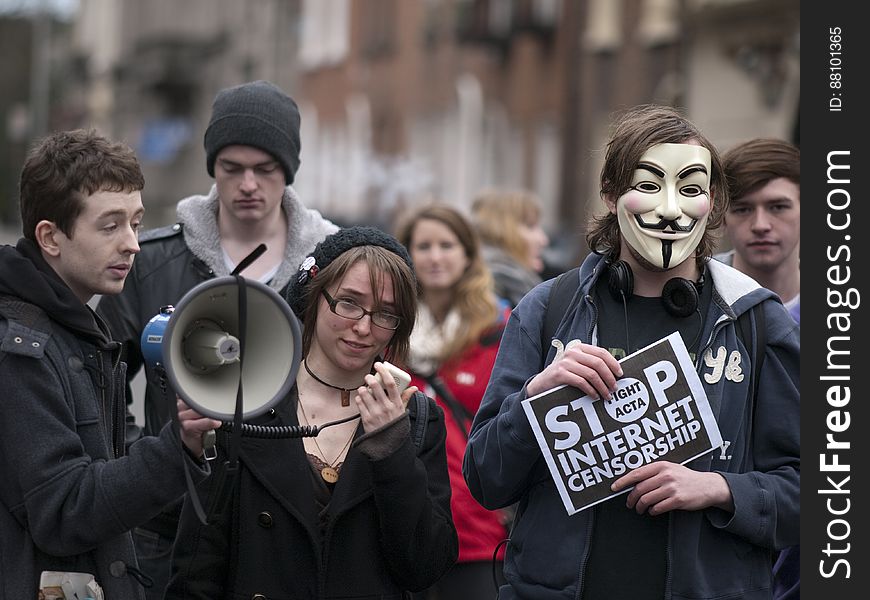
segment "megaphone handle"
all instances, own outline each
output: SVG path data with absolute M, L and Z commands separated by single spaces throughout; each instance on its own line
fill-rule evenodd
M 203 435 L 203 455 L 206 461 L 213 461 L 217 456 L 217 452 L 215 447 L 216 443 L 216 434 L 214 430 L 208 430 Z

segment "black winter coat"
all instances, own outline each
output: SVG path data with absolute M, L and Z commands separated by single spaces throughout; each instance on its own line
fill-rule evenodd
M 177 432 L 167 427 L 159 436 L 135 443 L 124 457 L 123 363 L 119 359 L 118 344 L 109 340 L 104 327 L 41 258 L 38 247 L 24 239 L 16 247 L 0 247 L 0 415 L 0 599 L 36 599 L 40 573 L 45 570 L 93 573 L 108 600 L 144 599 L 144 589 L 133 575 L 137 567 L 130 530 L 152 518 L 163 506 L 181 497 L 185 490 L 184 459 L 196 481 L 206 476 L 182 451 Z
M 393 454 L 381 460 L 371 460 L 352 445 L 329 504 L 320 513 L 313 496 L 312 470 L 300 439 L 262 440 L 243 438 L 237 487 L 228 518 L 214 525 L 202 526 L 188 499 L 185 503 L 173 557 L 173 575 L 165 599 L 219 599 L 308 600 L 324 598 L 403 598 L 405 590 L 422 590 L 436 581 L 456 561 L 458 544 L 450 510 L 450 487 L 446 464 L 444 415 L 430 398 L 426 436 L 418 450 L 409 436 Z M 295 389 L 286 403 L 256 422 L 265 425 L 297 425 Z M 219 473 L 201 488 L 203 506 L 207 506 Z M 411 432 L 416 424 L 415 402 L 409 402 Z M 226 457 L 222 449 L 217 463 Z

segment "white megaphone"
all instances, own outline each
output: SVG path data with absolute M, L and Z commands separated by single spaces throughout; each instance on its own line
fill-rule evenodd
M 176 307 L 164 307 L 145 327 L 141 339 L 143 357 L 152 367 L 162 366 L 175 393 L 200 414 L 223 421 L 234 420 L 237 396 L 241 396 L 243 420 L 263 414 L 285 397 L 293 386 L 301 359 L 301 331 L 299 323 L 286 302 L 272 289 L 257 281 L 227 276 L 204 281 L 185 294 Z M 240 383 L 244 394 L 239 394 Z

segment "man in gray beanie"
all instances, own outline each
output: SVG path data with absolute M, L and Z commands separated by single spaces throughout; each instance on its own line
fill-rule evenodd
M 283 295 L 300 264 L 316 244 L 338 228 L 316 211 L 303 206 L 291 185 L 300 164 L 300 115 L 296 103 L 278 87 L 266 81 L 256 81 L 220 90 L 213 101 L 211 117 L 204 136 L 207 172 L 216 179 L 209 193 L 185 198 L 177 204 L 177 224 L 141 233 L 139 241 L 141 251 L 120 295 L 102 297 L 97 310 L 109 324 L 115 338 L 124 344 L 128 383 L 144 365 L 139 341 L 144 327 L 163 305 L 177 305 L 186 292 L 208 278 L 227 275 L 262 242 L 268 250 L 242 272 L 246 277 L 259 280 Z M 149 524 L 133 531 L 141 569 L 156 582 L 149 590 L 148 600 L 161 599 L 169 576 L 171 550 L 181 504 L 171 506 Z M 144 435 L 156 435 L 170 418 L 175 406 L 174 394 L 164 394 L 158 378 L 146 364 L 145 415 Z M 130 416 L 128 442 L 141 434 Z M 128 384 L 127 404 L 133 403 L 132 390 Z
M 205 134 L 204 144 L 207 158 L 207 171 L 213 178 L 216 159 L 221 149 L 234 144 L 252 146 L 268 153 L 279 163 L 284 173 L 287 185 L 292 184 L 300 163 L 300 116 L 296 103 L 275 85 L 265 81 L 254 82 L 221 90 L 214 99 L 212 116 Z

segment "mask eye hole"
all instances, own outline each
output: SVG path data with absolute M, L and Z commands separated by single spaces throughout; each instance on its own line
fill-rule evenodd
M 646 193 L 656 193 L 661 190 L 661 186 L 653 182 L 645 181 L 639 183 L 632 187 L 639 192 Z
M 704 190 L 699 186 L 694 184 L 685 186 L 680 189 L 680 193 L 685 196 L 690 197 L 694 197 L 703 194 Z

